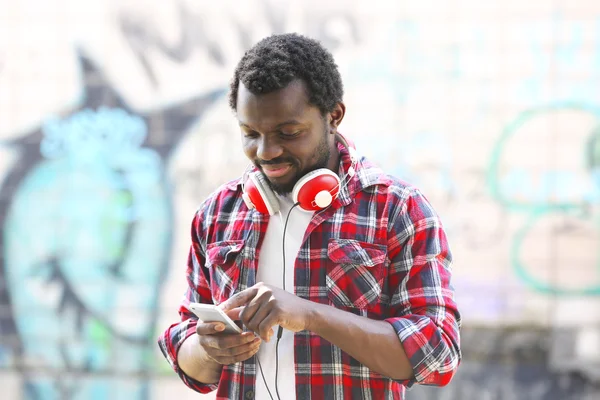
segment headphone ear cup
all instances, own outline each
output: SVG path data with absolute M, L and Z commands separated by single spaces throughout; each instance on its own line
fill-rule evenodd
M 293 199 L 295 203 L 299 203 L 299 207 L 306 211 L 316 211 L 328 207 L 338 195 L 340 187 L 340 180 L 339 176 L 326 168 L 322 168 L 311 172 L 302 177 L 295 185 L 293 191 Z
M 247 180 L 244 184 L 244 189 L 243 198 L 249 208 L 254 208 L 261 213 L 266 214 L 273 215 L 279 211 L 279 202 L 275 194 L 271 189 L 265 177 L 260 172 L 254 172 L 249 175 Z

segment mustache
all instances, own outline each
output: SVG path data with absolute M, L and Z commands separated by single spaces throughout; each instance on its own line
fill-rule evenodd
M 272 165 L 285 164 L 289 164 L 294 165 L 294 160 L 290 159 L 280 158 L 276 158 L 278 159 L 266 160 L 258 160 L 254 163 L 257 165 Z

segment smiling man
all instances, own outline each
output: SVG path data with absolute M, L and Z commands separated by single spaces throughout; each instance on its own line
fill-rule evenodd
M 192 222 L 192 240 L 186 276 L 189 287 L 180 308 L 181 321 L 169 327 L 159 339 L 161 351 L 188 387 L 203 393 L 217 389 L 217 399 L 404 399 L 405 388 L 415 383 L 443 386 L 450 381 L 460 362 L 459 332 L 460 320 L 451 283 L 451 255 L 443 227 L 435 211 L 417 188 L 385 173 L 365 158 L 357 157 L 355 148 L 337 131 L 346 113 L 341 77 L 330 53 L 314 40 L 296 34 L 272 35 L 252 47 L 238 63 L 231 86 L 230 103 L 239 121 L 244 152 L 254 165 L 251 171 L 217 189 L 200 207 Z M 188 307 L 191 302 L 216 304 L 244 328 L 241 334 L 224 333 L 223 323 L 200 322 Z

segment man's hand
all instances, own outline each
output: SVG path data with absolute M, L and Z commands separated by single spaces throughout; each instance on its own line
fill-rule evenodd
M 272 327 L 278 325 L 285 329 L 295 332 L 308 329 L 312 308 L 312 303 L 283 290 L 263 283 L 257 284 L 233 296 L 219 306 L 234 319 L 240 319 L 245 326 L 257 334 L 265 341 L 269 341 L 273 333 Z
M 227 365 L 247 360 L 259 351 L 261 339 L 255 336 L 253 332 L 244 332 L 240 334 L 231 334 L 221 333 L 226 327 L 221 323 L 204 323 L 198 322 L 196 329 L 199 343 L 208 357 L 213 361 L 222 365 Z

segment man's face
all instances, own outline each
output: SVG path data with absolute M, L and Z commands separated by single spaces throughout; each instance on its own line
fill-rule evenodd
M 304 84 L 297 79 L 284 88 L 267 94 L 255 95 L 250 92 L 240 83 L 237 102 L 237 114 L 242 133 L 242 141 L 245 154 L 266 177 L 274 191 L 280 194 L 290 193 L 298 180 L 307 173 L 319 168 L 335 168 L 331 161 L 338 158 L 330 156 L 334 145 L 334 136 L 330 131 L 329 126 L 319 109 L 309 103 Z

